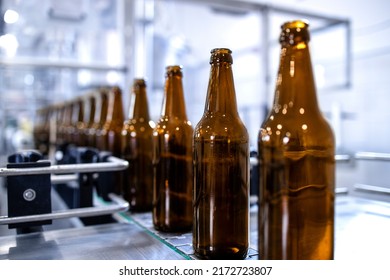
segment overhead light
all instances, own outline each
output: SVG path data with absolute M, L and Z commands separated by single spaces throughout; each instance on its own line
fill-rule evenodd
M 8 24 L 12 24 L 17 22 L 19 18 L 19 16 L 18 12 L 17 12 L 13 10 L 9 9 L 5 12 L 4 17 L 4 21 Z
M 8 57 L 14 57 L 17 51 L 19 44 L 17 39 L 15 35 L 11 34 L 6 34 L 1 36 L 0 37 L 0 49 L 3 49 Z

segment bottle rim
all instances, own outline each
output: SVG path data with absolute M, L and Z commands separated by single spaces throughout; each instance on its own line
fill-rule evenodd
M 285 29 L 294 28 L 294 29 L 301 28 L 309 28 L 309 21 L 305 19 L 296 19 L 298 20 L 294 20 L 285 22 L 281 25 L 281 29 Z
M 133 86 L 146 86 L 146 80 L 143 78 L 134 78 L 133 82 Z
M 210 64 L 217 63 L 226 62 L 232 64 L 233 64 L 232 53 L 232 51 L 228 48 L 215 48 L 210 51 L 211 55 L 210 60 Z
M 210 51 L 211 54 L 218 53 L 225 53 L 230 54 L 233 52 L 228 48 L 215 48 Z
M 180 65 L 170 65 L 166 66 L 166 76 L 175 75 L 181 75 L 181 76 L 183 75 L 182 71 L 183 67 Z
M 307 20 L 295 20 L 291 21 L 288 21 L 282 24 L 281 27 L 281 33 L 279 38 L 279 42 L 284 46 L 290 45 L 293 46 L 299 43 L 304 41 L 308 42 L 310 41 L 309 24 Z

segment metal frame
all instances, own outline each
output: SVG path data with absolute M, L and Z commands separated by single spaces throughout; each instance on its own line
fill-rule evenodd
M 48 167 L 26 168 L 21 169 L 15 168 L 0 168 L 0 177 L 11 176 L 23 175 L 50 174 L 62 174 L 75 172 L 76 173 L 81 173 L 102 172 L 123 170 L 128 167 L 128 162 L 116 157 L 110 156 L 108 158 L 108 162 L 78 164 L 53 165 Z
M 107 205 L 96 207 L 89 207 L 56 211 L 46 214 L 20 216 L 14 217 L 0 216 L 0 225 L 50 220 L 77 217 L 87 217 L 110 214 L 127 211 L 129 207 L 129 203 L 117 195 L 110 193 L 108 195 L 112 202 Z M 110 171 L 118 171 L 126 169 L 128 166 L 128 162 L 112 156 L 108 158 L 108 162 L 79 164 L 57 165 L 53 165 L 49 167 L 25 168 L 21 169 L 13 168 L 0 168 L 0 177 L 11 176 L 17 176 L 41 174 L 61 174 L 74 172 L 79 173 L 105 172 Z M 51 175 L 56 180 L 52 180 L 52 183 L 62 183 L 77 180 L 77 175 L 71 174 L 67 174 L 65 175 Z

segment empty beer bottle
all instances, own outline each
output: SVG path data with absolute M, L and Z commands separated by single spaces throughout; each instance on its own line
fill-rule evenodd
M 84 125 L 83 121 L 84 119 L 84 110 L 83 99 L 82 97 L 78 97 L 73 101 L 72 122 L 70 129 L 70 135 L 71 143 L 77 146 L 80 146 L 82 138 L 82 132 Z
M 107 116 L 104 124 L 102 128 L 96 136 L 97 146 L 102 151 L 107 151 L 111 152 L 113 156 L 117 157 L 121 157 L 121 135 L 124 122 L 124 115 L 123 108 L 122 93 L 120 88 L 115 86 L 111 88 L 108 92 L 108 101 Z M 114 181 L 112 182 L 113 192 L 117 194 L 122 194 L 122 172 L 115 172 Z
M 182 81 L 182 71 L 181 66 L 167 66 L 162 112 L 161 116 L 153 133 L 153 161 L 154 173 L 153 196 L 153 222 L 156 229 L 163 231 L 189 231 L 192 227 L 192 188 L 193 184 L 192 145 L 192 141 L 193 129 L 186 115 L 184 95 Z
M 63 144 L 64 140 L 62 137 L 61 132 L 61 127 L 63 123 L 64 119 L 65 109 L 65 102 L 57 104 L 56 124 L 55 127 L 55 146 L 57 147 Z
M 72 138 L 71 134 L 73 127 L 72 120 L 74 103 L 73 100 L 69 100 L 71 101 L 67 101 L 65 107 L 66 105 L 64 116 L 64 120 L 62 125 L 60 128 L 60 130 L 61 136 L 63 140 L 63 144 L 68 144 L 72 143 Z
M 42 108 L 37 111 L 34 123 L 33 133 L 35 149 L 36 149 L 45 156 L 48 154 L 49 142 L 49 136 L 50 129 L 49 131 L 50 120 L 51 108 L 47 106 Z
M 131 211 L 152 211 L 153 189 L 152 143 L 153 130 L 155 126 L 151 120 L 149 114 L 147 95 L 146 83 L 144 79 L 134 79 L 130 100 L 129 116 L 124 124 L 122 132 L 122 158 L 129 162 L 129 168 L 124 172 L 123 189 L 123 193 L 124 197 L 129 203 Z
M 95 111 L 93 123 L 88 131 L 87 141 L 89 146 L 100 149 L 104 148 L 106 147 L 99 147 L 97 143 L 97 139 L 100 135 L 105 122 L 107 117 L 108 101 L 108 88 L 100 88 L 94 93 L 95 99 Z M 105 144 L 101 144 L 102 146 Z
M 84 114 L 83 124 L 80 130 L 80 137 L 79 142 L 80 140 L 80 146 L 91 146 L 89 142 L 89 134 L 93 125 L 94 121 L 96 105 L 95 107 L 95 101 L 96 97 L 95 92 L 91 92 L 84 96 L 83 101 L 84 110 L 83 108 Z
M 204 114 L 195 129 L 194 138 L 194 216 L 193 245 L 195 253 L 199 258 L 214 259 L 242 259 L 246 257 L 249 244 L 249 137 L 247 131 L 238 114 L 232 69 L 233 60 L 230 49 L 213 49 L 211 53 L 211 68 Z
M 333 259 L 334 229 L 334 137 L 330 127 L 322 115 L 318 105 L 309 49 L 309 35 L 308 24 L 302 21 L 293 21 L 283 24 L 280 37 L 281 49 L 280 63 L 277 77 L 274 101 L 268 117 L 261 126 L 258 138 L 258 144 L 260 171 L 259 179 L 260 183 L 259 196 L 259 254 L 261 259 Z

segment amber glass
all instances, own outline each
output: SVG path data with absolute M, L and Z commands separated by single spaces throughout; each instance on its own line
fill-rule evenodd
M 280 38 L 281 48 L 280 62 L 277 79 L 274 102 L 268 117 L 263 123 L 258 137 L 260 194 L 259 199 L 259 254 L 261 259 L 332 259 L 334 249 L 334 178 L 335 174 L 334 147 L 334 137 L 330 127 L 322 115 L 318 105 L 309 48 L 309 32 L 307 23 L 300 21 L 294 21 L 283 24 Z
M 196 255 L 201 258 L 212 259 L 242 259 L 246 257 L 249 244 L 249 137 L 247 131 L 238 114 L 232 67 L 233 60 L 230 49 L 213 49 L 211 53 L 211 68 L 204 114 L 195 129 L 194 138 L 194 216 L 193 245 Z
M 97 139 L 100 135 L 104 124 L 105 124 L 107 118 L 108 100 L 108 88 L 100 88 L 93 94 L 95 98 L 95 110 L 94 119 L 92 124 L 88 131 L 87 142 L 89 146 L 96 148 L 100 148 L 97 143 Z
M 62 139 L 61 130 L 61 126 L 64 120 L 65 108 L 65 103 L 61 103 L 56 106 L 57 110 L 56 116 L 55 135 L 55 145 L 57 146 L 63 144 L 64 140 Z
M 96 97 L 94 92 L 86 94 L 83 98 L 84 114 L 84 118 L 81 126 L 80 127 L 79 145 L 82 146 L 91 146 L 89 142 L 89 134 L 92 127 L 94 123 L 95 111 L 95 99 Z
M 102 128 L 96 136 L 97 146 L 99 150 L 103 151 L 107 151 L 111 152 L 113 156 L 117 157 L 121 157 L 121 134 L 124 122 L 123 104 L 122 97 L 122 93 L 119 87 L 112 87 L 108 92 L 108 100 L 107 115 L 106 120 Z M 121 172 L 115 172 L 114 180 L 113 185 L 113 191 L 117 194 L 122 194 Z
M 161 118 L 159 120 L 153 133 L 153 164 L 154 168 L 153 201 L 153 222 L 156 229 L 163 231 L 190 231 L 192 227 L 192 193 L 193 187 L 192 141 L 193 129 L 191 123 L 187 118 L 182 81 L 182 70 L 180 66 L 168 66 L 166 69 L 166 76 L 164 94 Z
M 35 118 L 33 131 L 34 143 L 35 149 L 36 149 L 44 155 L 47 155 L 49 146 L 49 133 L 50 133 L 49 129 L 50 115 L 52 111 L 52 107 L 45 107 L 40 109 L 36 112 L 36 116 Z
M 73 128 L 72 120 L 73 110 L 73 100 L 66 102 L 64 112 L 62 125 L 59 128 L 62 141 L 63 144 L 68 144 L 72 142 L 72 139 L 71 132 Z
M 146 83 L 144 79 L 135 79 L 133 83 L 130 99 L 129 115 L 123 126 L 122 135 L 122 158 L 129 162 L 129 168 L 124 172 L 123 189 L 123 194 L 125 199 L 129 202 L 131 211 L 152 211 L 153 189 L 152 143 L 154 124 L 151 120 L 149 114 Z
M 83 126 L 84 113 L 83 100 L 81 97 L 79 97 L 73 100 L 72 120 L 71 121 L 71 126 L 69 127 L 70 141 L 72 144 L 76 145 L 80 145 L 80 136 Z

